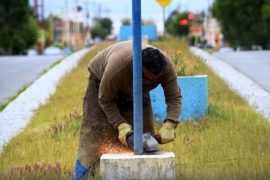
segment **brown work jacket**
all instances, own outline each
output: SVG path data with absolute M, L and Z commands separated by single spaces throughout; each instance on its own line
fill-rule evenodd
M 133 69 L 132 62 L 133 58 L 132 41 L 123 41 L 125 42 L 120 42 L 108 47 L 97 54 L 90 62 L 88 66 L 89 71 L 91 76 L 99 80 L 100 80 L 99 97 L 99 102 L 101 107 L 104 111 L 106 115 L 109 122 L 116 128 L 121 123 L 125 122 L 125 120 L 120 114 L 116 103 L 117 99 L 123 99 L 127 101 L 133 101 Z M 182 105 L 182 100 L 181 91 L 178 84 L 176 72 L 170 59 L 164 54 L 166 58 L 167 63 L 165 69 L 163 73 L 157 80 L 153 80 L 150 85 L 143 84 L 143 96 L 149 96 L 149 91 L 161 84 L 164 91 L 165 99 L 167 106 L 167 114 L 166 119 L 169 119 L 178 123 L 178 118 L 180 114 Z M 142 49 L 149 47 L 154 47 L 143 43 L 142 45 Z

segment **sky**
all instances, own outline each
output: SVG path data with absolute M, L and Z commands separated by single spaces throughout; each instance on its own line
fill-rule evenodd
M 103 18 L 106 17 L 110 18 L 113 22 L 113 32 L 118 34 L 123 19 L 127 18 L 132 20 L 132 0 L 44 0 L 44 14 L 45 18 L 52 14 L 58 14 L 68 10 L 69 13 L 71 14 L 76 12 L 76 6 L 78 5 L 82 7 L 81 14 L 85 18 L 84 23 L 87 23 L 91 26 L 91 19 L 94 17 L 99 17 Z M 170 13 L 175 10 L 182 11 L 189 11 L 195 13 L 199 13 L 203 11 L 207 11 L 208 7 L 212 4 L 214 0 L 171 0 L 164 10 L 166 19 Z M 163 9 L 161 5 L 155 0 L 141 0 L 141 18 L 146 21 L 151 20 L 157 25 L 158 32 L 162 34 L 164 25 L 163 14 Z M 85 15 L 88 10 L 90 16 L 90 20 L 88 23 Z M 29 0 L 30 5 L 33 5 L 34 0 Z M 39 4 L 43 0 L 37 0 Z

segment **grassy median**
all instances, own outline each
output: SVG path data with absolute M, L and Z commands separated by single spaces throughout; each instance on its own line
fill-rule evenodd
M 166 51 L 176 51 L 181 50 L 186 60 L 195 61 L 197 65 L 196 74 L 201 75 L 201 74 L 208 75 L 208 93 L 209 109 L 208 116 L 199 120 L 181 122 L 176 130 L 176 138 L 174 142 L 166 145 L 160 146 L 166 151 L 171 151 L 175 153 L 176 159 L 176 171 L 177 179 L 270 179 L 270 125 L 264 117 L 253 110 L 244 99 L 229 89 L 226 83 L 208 68 L 200 58 L 190 53 L 188 46 L 176 39 L 163 39 L 152 44 Z M 57 91 L 52 95 L 47 104 L 41 106 L 35 113 L 27 128 L 11 140 L 3 149 L 0 159 L 0 177 L 7 179 L 68 179 L 72 177 L 77 152 L 79 132 L 82 116 L 82 101 L 86 89 L 88 72 L 87 65 L 93 56 L 99 51 L 114 42 L 107 42 L 98 45 L 91 51 L 80 61 L 78 66 L 65 76 L 58 85 Z M 155 126 L 159 129 L 159 123 Z

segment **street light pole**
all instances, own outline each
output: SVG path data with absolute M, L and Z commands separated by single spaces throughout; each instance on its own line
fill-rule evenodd
M 142 57 L 141 28 L 141 0 L 132 0 L 132 11 L 133 33 L 133 102 L 134 100 L 133 106 L 134 112 L 133 116 L 134 126 L 134 154 L 137 155 L 142 155 L 143 153 L 143 138 L 142 140 L 143 132 L 143 121 L 142 117 L 143 112 L 142 105 Z
M 161 6 L 163 10 L 163 16 L 164 30 L 163 35 L 166 35 L 166 23 L 165 10 L 166 6 L 172 1 L 170 0 L 157 0 L 157 1 Z
M 166 34 L 166 24 L 165 11 L 165 7 L 163 7 L 163 23 L 164 29 L 163 36 L 167 35 Z

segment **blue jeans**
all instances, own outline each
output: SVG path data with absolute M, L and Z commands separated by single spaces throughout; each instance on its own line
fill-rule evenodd
M 78 158 L 76 161 L 76 165 L 74 171 L 74 180 L 87 180 L 89 172 L 89 170 L 82 165 L 79 160 Z

